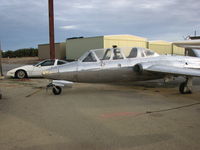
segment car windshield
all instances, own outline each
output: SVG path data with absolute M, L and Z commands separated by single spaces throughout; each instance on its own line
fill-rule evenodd
M 38 66 L 46 60 L 43 61 L 32 65 L 34 66 Z
M 54 65 L 55 60 L 45 60 L 43 61 L 38 63 L 33 66 L 50 66 Z

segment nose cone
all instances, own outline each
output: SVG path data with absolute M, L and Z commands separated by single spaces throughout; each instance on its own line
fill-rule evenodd
M 48 69 L 42 72 L 42 76 L 45 78 L 50 79 L 56 79 L 57 78 L 59 74 L 58 67 L 53 67 L 55 68 Z

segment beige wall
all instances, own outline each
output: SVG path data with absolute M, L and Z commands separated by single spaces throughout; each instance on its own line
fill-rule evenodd
M 60 43 L 59 53 L 58 51 L 57 55 L 60 55 L 56 58 L 63 59 L 65 60 L 66 58 L 66 42 L 64 42 Z
M 104 48 L 110 48 L 114 45 L 117 45 L 119 47 L 125 47 L 124 51 L 125 55 L 128 55 L 129 54 L 131 49 L 129 48 L 125 48 L 128 47 L 142 47 L 147 48 L 147 44 L 148 42 L 146 38 L 138 37 L 139 36 L 127 35 L 112 35 L 114 36 L 110 35 L 112 36 L 104 36 Z
M 172 52 L 172 44 L 170 42 L 164 41 L 149 41 L 149 45 L 148 48 L 158 53 L 159 54 L 171 54 Z
M 150 49 L 158 53 L 159 54 L 171 54 L 172 52 L 172 45 L 171 44 L 169 45 L 155 44 L 149 44 L 149 49 Z
M 89 50 L 94 49 L 103 48 L 103 37 L 101 36 L 98 37 L 84 38 L 79 39 L 75 39 L 67 40 L 66 51 L 66 56 L 67 60 L 72 60 L 77 59 L 81 56 L 86 52 Z
M 39 59 L 49 59 L 50 57 L 50 48 L 49 44 L 40 44 L 42 45 L 38 45 L 38 55 Z M 66 43 L 64 42 L 62 43 L 57 43 L 55 44 L 56 58 L 59 59 L 65 59 L 66 55 Z
M 185 48 L 178 47 L 174 45 L 173 46 L 173 54 L 180 55 L 185 55 Z
M 81 56 L 87 51 L 93 49 L 106 48 L 110 48 L 114 45 L 116 45 L 119 47 L 147 47 L 147 43 L 148 43 L 147 39 L 136 36 L 128 35 L 111 35 L 109 36 L 104 36 L 85 38 L 75 39 L 67 40 L 66 53 L 67 60 L 68 59 L 77 59 Z
M 173 48 L 171 43 L 166 41 L 149 41 L 145 38 L 140 37 L 131 35 L 111 35 L 107 36 L 103 36 L 84 38 L 67 40 L 66 42 L 60 43 L 56 43 L 56 58 L 72 60 L 77 59 L 81 56 L 87 51 L 93 49 L 106 48 L 110 48 L 114 45 L 117 45 L 118 47 L 142 47 L 151 49 L 160 54 L 171 54 L 173 50 L 173 53 L 179 55 L 184 55 L 184 48 L 182 48 L 175 46 L 173 46 Z M 42 45 L 38 45 L 39 54 L 39 58 L 42 59 L 48 59 L 50 58 L 49 53 L 49 44 L 44 44 Z M 131 49 L 127 48 L 127 49 L 124 54 L 129 54 Z
M 163 41 L 149 41 L 149 49 L 150 49 L 160 54 L 173 54 L 171 53 L 179 55 L 184 55 L 185 49 L 183 48 L 178 47 L 173 45 L 172 44 L 171 42 Z
M 117 45 L 119 47 L 142 47 L 146 48 L 147 46 L 147 41 L 148 43 L 147 39 L 135 36 L 129 35 L 114 35 L 112 36 L 104 36 L 104 48 L 110 48 L 114 45 Z

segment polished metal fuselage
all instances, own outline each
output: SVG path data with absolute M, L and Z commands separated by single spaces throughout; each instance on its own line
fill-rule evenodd
M 51 72 L 43 75 L 45 76 L 43 77 L 50 79 L 61 80 L 65 80 L 75 82 L 97 83 L 118 82 L 123 82 L 140 81 L 147 80 L 158 79 L 162 78 L 166 76 L 166 74 L 159 73 L 143 72 L 138 72 L 134 71 L 134 66 L 138 64 L 142 64 L 144 68 L 146 68 L 152 65 L 165 65 L 184 68 L 189 68 L 200 69 L 200 59 L 198 58 L 191 57 L 185 56 L 171 56 L 163 55 L 165 56 L 148 57 L 132 58 L 128 58 L 116 60 L 100 60 L 96 62 L 84 62 L 80 60 L 66 64 L 61 66 L 55 67 L 47 71 Z

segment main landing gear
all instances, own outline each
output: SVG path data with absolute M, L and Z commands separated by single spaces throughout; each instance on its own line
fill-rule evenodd
M 186 81 L 180 84 L 179 89 L 180 93 L 183 94 L 191 94 L 192 92 L 192 77 L 186 77 Z

